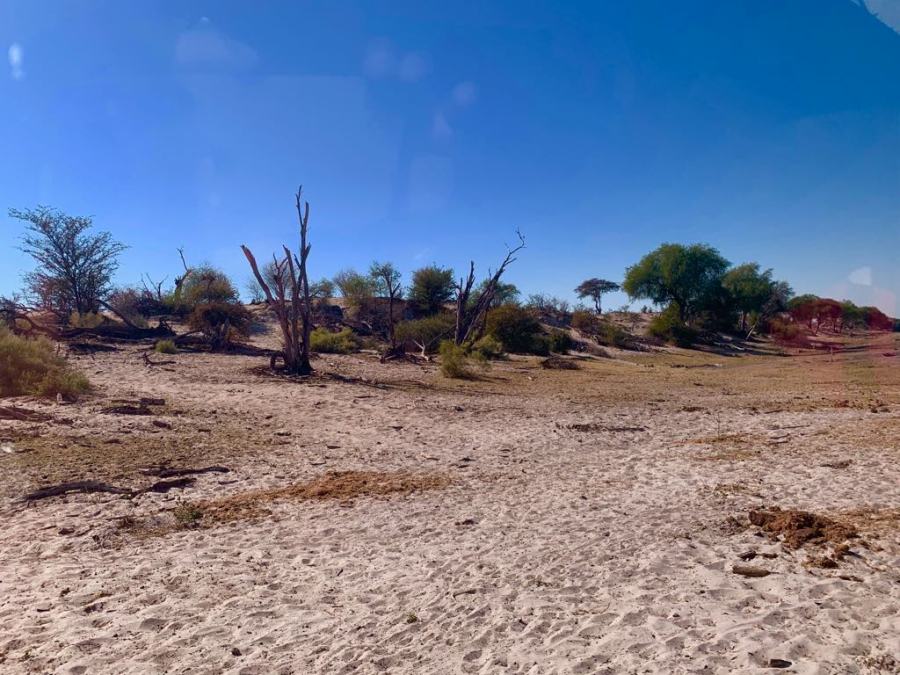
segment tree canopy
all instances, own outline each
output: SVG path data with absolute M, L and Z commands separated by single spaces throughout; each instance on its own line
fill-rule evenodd
M 712 294 L 720 288 L 722 278 L 730 263 L 715 249 L 705 244 L 684 245 L 667 243 L 646 255 L 635 265 L 627 269 L 623 287 L 631 298 L 647 298 L 658 304 L 673 304 L 682 322 L 695 316 Z
M 436 265 L 431 265 L 417 269 L 413 272 L 411 285 L 408 291 L 408 299 L 413 310 L 418 316 L 429 316 L 441 312 L 446 304 L 453 298 L 455 291 L 454 271 L 450 268 L 442 268 Z
M 26 233 L 22 240 L 21 250 L 33 258 L 40 266 L 25 276 L 26 290 L 33 301 L 43 309 L 65 316 L 74 311 L 84 314 L 98 311 L 101 303 L 111 290 L 111 279 L 118 267 L 118 255 L 128 247 L 113 239 L 109 232 L 89 233 L 92 223 L 91 217 L 71 216 L 52 208 L 40 206 L 35 209 L 10 209 L 9 216 L 26 222 Z
M 591 278 L 582 282 L 579 286 L 574 289 L 580 299 L 591 299 L 594 303 L 596 314 L 602 313 L 601 300 L 603 294 L 620 290 L 620 286 L 618 283 L 603 279 L 595 278 Z

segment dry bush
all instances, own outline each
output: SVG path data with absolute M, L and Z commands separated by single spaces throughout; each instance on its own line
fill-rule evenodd
M 193 310 L 188 318 L 188 324 L 192 330 L 201 332 L 214 350 L 226 347 L 235 341 L 248 335 L 252 321 L 252 315 L 244 306 L 233 302 L 210 302 L 197 305 Z
M 68 323 L 70 327 L 88 329 L 96 328 L 104 323 L 106 319 L 103 315 L 96 312 L 90 312 L 80 313 L 77 311 L 72 311 L 68 318 Z
M 360 341 L 350 328 L 345 328 L 336 333 L 324 328 L 319 327 L 310 333 L 310 347 L 311 351 L 319 353 L 329 353 L 346 354 L 355 352 L 360 349 Z
M 156 342 L 154 346 L 154 350 L 158 353 L 165 354 L 173 354 L 177 353 L 177 348 L 173 340 L 163 339 Z
M 465 349 L 456 345 L 452 340 L 446 340 L 441 343 L 440 348 L 441 365 L 440 366 L 441 372 L 445 377 L 457 379 L 469 379 L 473 377 L 469 364 Z
M 41 396 L 52 396 L 61 395 L 68 399 L 74 399 L 91 388 L 89 383 L 83 375 L 72 370 L 64 359 L 56 355 L 53 344 L 44 338 L 32 339 L 14 335 L 6 327 L 0 327 L 0 396 L 34 395 Z

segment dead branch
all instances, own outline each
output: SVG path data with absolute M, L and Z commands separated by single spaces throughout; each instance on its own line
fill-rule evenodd
M 212 466 L 197 468 L 184 468 L 154 467 L 142 470 L 140 474 L 162 478 L 180 477 L 195 474 L 216 473 L 228 473 L 232 470 L 223 466 L 214 465 Z
M 474 262 L 470 262 L 470 270 L 465 282 L 461 278 L 457 290 L 457 315 L 455 339 L 456 344 L 460 345 L 466 342 L 475 342 L 482 336 L 485 329 L 487 313 L 494 299 L 500 279 L 509 265 L 516 261 L 515 255 L 525 247 L 525 238 L 517 228 L 516 232 L 519 242 L 514 248 L 507 247 L 507 254 L 496 271 L 488 279 L 484 289 L 470 306 L 471 293 L 474 282 Z
M 152 366 L 173 365 L 177 363 L 175 360 L 167 360 L 155 361 L 151 360 L 148 354 L 144 353 L 142 356 L 144 363 L 148 366 Z
M 124 495 L 133 495 L 130 489 L 116 487 L 102 482 L 88 480 L 82 481 L 69 482 L 36 490 L 26 494 L 23 498 L 24 501 L 34 501 L 51 497 L 64 495 L 74 493 L 108 493 Z
M 10 420 L 32 422 L 42 422 L 52 420 L 52 416 L 45 413 L 30 410 L 16 406 L 0 406 L 0 419 L 5 420 Z
M 286 370 L 295 374 L 308 375 L 313 371 L 309 360 L 309 338 L 311 330 L 311 306 L 307 267 L 307 262 L 311 247 L 308 241 L 309 204 L 301 199 L 302 185 L 294 196 L 300 229 L 299 257 L 283 245 L 284 257 L 280 259 L 273 255 L 274 273 L 271 287 L 260 271 L 254 255 L 246 245 L 240 246 L 265 297 L 265 302 L 277 317 L 282 334 L 282 354 Z M 274 368 L 275 356 L 270 360 Z

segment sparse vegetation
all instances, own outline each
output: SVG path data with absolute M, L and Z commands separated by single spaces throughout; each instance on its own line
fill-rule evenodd
M 602 313 L 601 299 L 604 294 L 620 290 L 620 284 L 604 279 L 592 278 L 581 283 L 575 290 L 576 293 L 580 299 L 590 299 L 594 304 L 595 311 L 598 315 Z
M 41 206 L 35 209 L 9 210 L 10 217 L 24 221 L 27 232 L 22 241 L 22 250 L 33 258 L 39 267 L 25 276 L 26 294 L 30 301 L 41 310 L 51 312 L 63 320 L 73 312 L 85 315 L 98 312 L 110 291 L 111 279 L 118 267 L 118 256 L 127 247 L 115 241 L 108 232 L 91 234 L 92 218 L 71 216 L 55 209 Z
M 182 503 L 175 507 L 172 512 L 177 527 L 181 529 L 193 529 L 199 526 L 204 515 L 203 510 L 194 504 L 186 503 Z
M 357 337 L 349 328 L 345 328 L 338 332 L 333 332 L 325 328 L 320 327 L 311 332 L 310 337 L 310 347 L 313 352 L 322 353 L 327 353 L 346 354 L 358 351 L 360 347 L 360 343 Z
M 81 374 L 72 370 L 66 360 L 56 354 L 53 344 L 47 339 L 40 337 L 33 339 L 15 335 L 4 326 L 0 326 L 0 396 L 33 395 L 51 397 L 60 395 L 67 399 L 74 399 L 90 389 L 89 381 Z
M 158 353 L 165 354 L 176 354 L 178 350 L 174 341 L 169 339 L 163 339 L 156 342 L 154 346 L 154 350 Z
M 441 341 L 452 337 L 455 326 L 455 317 L 447 312 L 418 319 L 400 322 L 396 328 L 397 340 L 401 343 L 407 343 L 419 349 L 423 357 L 436 351 Z
M 440 369 L 442 374 L 446 377 L 456 379 L 469 379 L 473 377 L 473 373 L 468 360 L 466 350 L 461 346 L 457 345 L 451 340 L 444 340 L 440 345 Z
M 687 324 L 681 317 L 676 307 L 670 307 L 658 314 L 651 320 L 648 330 L 650 335 L 664 341 L 671 342 L 681 347 L 691 347 L 698 337 L 698 332 Z
M 193 310 L 188 318 L 188 324 L 191 329 L 201 332 L 213 349 L 220 349 L 228 347 L 232 343 L 248 336 L 253 317 L 244 306 L 236 302 L 229 302 L 219 301 L 199 304 Z
M 452 269 L 431 265 L 415 270 L 412 275 L 412 282 L 409 289 L 408 296 L 410 307 L 416 317 L 432 316 L 442 312 L 453 297 L 455 285 Z
M 470 354 L 476 355 L 480 358 L 486 360 L 498 359 L 504 357 L 505 351 L 503 343 L 493 335 L 490 334 L 483 337 L 471 346 Z
M 539 322 L 532 311 L 516 305 L 507 304 L 492 310 L 487 317 L 486 334 L 493 337 L 501 343 L 505 351 L 516 353 L 545 355 L 549 353 L 549 345 Z

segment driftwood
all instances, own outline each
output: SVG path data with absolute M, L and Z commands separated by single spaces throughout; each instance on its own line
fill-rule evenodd
M 33 422 L 40 422 L 52 420 L 52 416 L 45 413 L 30 410 L 15 406 L 0 406 L 0 419 Z
M 83 494 L 96 493 L 107 493 L 133 497 L 149 492 L 158 493 L 166 493 L 170 490 L 190 487 L 194 485 L 196 479 L 192 477 L 180 477 L 172 480 L 160 480 L 143 489 L 135 490 L 114 486 L 103 482 L 90 480 L 69 482 L 38 489 L 27 494 L 23 497 L 23 501 L 34 501 L 51 497 L 79 493 Z
M 81 481 L 69 482 L 36 490 L 27 494 L 22 498 L 26 501 L 33 501 L 50 497 L 64 495 L 72 493 L 108 493 L 126 495 L 133 495 L 132 490 L 113 486 L 102 482 L 87 480 L 89 481 Z
M 142 470 L 140 473 L 146 476 L 153 476 L 161 478 L 167 478 L 185 476 L 194 474 L 215 473 L 230 473 L 230 468 L 215 465 L 201 468 L 184 468 L 154 467 Z
M 152 415 L 154 412 L 144 405 L 126 405 L 112 406 L 101 409 L 101 412 L 107 414 L 136 415 Z
M 169 360 L 153 361 L 146 352 L 142 355 L 144 363 L 148 366 L 172 365 L 178 363 L 174 360 Z
M 190 477 L 183 477 L 172 480 L 165 480 L 157 481 L 145 489 L 133 492 L 132 494 L 136 495 L 147 492 L 162 493 L 167 493 L 170 489 L 190 487 L 194 484 L 196 478 Z

